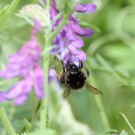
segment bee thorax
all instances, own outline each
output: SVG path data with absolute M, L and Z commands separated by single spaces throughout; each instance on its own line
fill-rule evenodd
M 70 88 L 74 90 L 82 88 L 84 86 L 86 79 L 86 77 L 84 73 L 82 72 L 78 73 L 80 74 L 73 74 L 67 73 L 65 76 L 65 86 Z

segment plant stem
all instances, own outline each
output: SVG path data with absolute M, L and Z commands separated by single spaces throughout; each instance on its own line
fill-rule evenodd
M 36 114 L 36 97 L 34 93 L 32 93 L 32 109 L 31 107 L 32 112 L 30 121 L 33 129 L 34 129 L 34 125 Z
M 135 135 L 135 130 L 126 117 L 123 113 L 122 113 L 119 114 L 123 117 L 127 124 L 129 126 L 133 133 Z
M 114 69 L 113 69 L 111 65 L 109 65 L 107 61 L 99 54 L 96 55 L 97 60 L 101 63 L 103 67 L 109 71 L 121 82 L 125 85 L 128 85 L 127 81 L 118 74 L 116 73 Z
M 40 130 L 41 132 L 45 132 L 47 124 L 46 121 L 47 123 L 47 112 L 48 96 L 49 96 L 48 93 L 49 95 L 48 90 L 48 78 L 49 64 L 50 60 L 49 57 L 50 53 L 49 51 L 44 54 L 43 55 L 43 61 L 42 59 L 43 63 L 44 79 L 44 92 L 45 98 L 41 101 L 41 105 L 40 118 Z M 44 36 L 45 36 L 45 45 L 43 49 L 43 52 L 49 47 L 51 46 L 52 42 L 49 42 L 49 36 L 47 35 L 50 35 L 52 30 L 51 25 L 51 20 L 50 23 L 48 25 L 48 29 L 46 29 L 46 32 Z M 49 14 L 50 10 L 51 0 L 47 0 L 47 5 L 46 9 Z
M 110 130 L 110 127 L 107 116 L 106 117 L 106 113 L 102 102 L 101 96 L 103 95 L 99 96 L 101 95 L 97 96 L 99 95 L 96 96 L 96 94 L 94 97 L 97 105 L 100 111 L 100 114 L 102 121 L 103 124 L 106 129 L 106 130 Z M 91 80 L 92 84 L 96 87 L 96 84 L 92 75 L 91 76 Z
M 63 18 L 60 24 L 59 26 L 58 24 L 58 27 L 56 29 L 51 35 L 49 41 L 50 39 L 50 42 L 54 40 L 54 39 L 58 34 L 63 27 L 67 22 L 67 21 L 71 15 L 74 10 L 74 6 L 75 7 L 77 3 L 75 1 L 75 3 L 69 11 Z
M 0 108 L 0 117 L 4 126 L 5 127 L 8 134 L 9 135 L 16 135 L 12 126 L 7 116 L 3 107 L 1 105 Z
M 47 53 L 43 55 L 43 63 L 44 79 L 45 79 L 44 86 L 45 91 L 44 94 L 45 92 L 45 97 L 42 102 L 41 105 L 40 121 L 40 128 L 41 132 L 44 132 L 47 124 L 46 125 L 47 119 L 47 107 L 49 95 L 48 88 L 48 78 L 49 62 L 50 62 L 49 57 L 50 53 L 48 51 Z M 65 24 L 66 24 L 68 19 L 73 11 L 74 8 L 73 8 L 71 9 L 70 9 L 68 13 L 62 20 L 60 24 L 52 34 L 51 34 L 51 27 L 49 27 L 50 29 L 48 29 L 47 36 L 44 38 L 46 38 L 46 42 L 45 45 L 44 50 L 50 46 L 51 46 L 52 43 L 54 39 L 60 31 Z M 49 11 L 49 9 L 51 8 L 47 7 L 48 13 Z M 49 38 L 48 35 L 52 35 Z M 49 3 L 48 7 L 50 5 Z M 51 22 L 50 23 L 51 25 Z
M 41 122 L 40 125 L 40 129 L 42 132 L 45 131 L 47 118 L 47 111 L 48 97 L 48 78 L 49 64 L 50 61 L 49 56 L 50 55 L 48 51 L 43 57 L 43 64 L 44 78 L 45 81 L 44 81 L 45 97 L 41 103 L 41 107 L 40 122 Z M 52 44 L 48 42 L 48 39 L 46 42 L 45 48 L 46 48 Z
M 100 96 L 95 96 L 95 100 L 100 111 L 100 115 L 104 126 L 106 129 L 106 130 L 110 130 L 110 127 L 107 116 L 106 117 L 106 113 L 103 105 L 102 100 Z
M 49 62 L 50 62 L 49 57 L 50 53 L 48 52 L 44 55 L 43 56 L 43 67 L 44 75 L 45 83 L 44 81 L 45 86 L 44 84 L 45 92 L 45 97 L 41 104 L 41 108 L 40 123 L 41 121 L 40 129 L 42 132 L 45 131 L 46 124 L 47 118 L 47 112 L 48 96 L 48 78 Z M 44 50 L 50 46 L 51 46 L 52 42 L 55 37 L 54 36 L 57 36 L 58 33 L 66 23 L 67 19 L 67 17 L 63 19 L 61 23 L 61 25 L 59 25 L 56 33 L 55 33 L 53 37 L 49 38 L 48 39 L 46 35 L 46 43 L 44 49 Z M 48 35 L 50 35 L 49 33 Z
M 68 12 L 66 16 L 65 14 L 65 16 L 60 24 L 52 34 L 51 33 L 50 40 L 53 40 L 58 34 L 62 28 L 67 22 L 67 20 L 70 16 L 72 12 L 72 10 Z

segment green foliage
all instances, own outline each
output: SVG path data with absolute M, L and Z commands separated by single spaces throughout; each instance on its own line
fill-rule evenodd
M 68 11 L 69 13 L 69 10 L 73 7 L 71 6 L 75 6 L 76 5 L 78 1 L 76 0 L 77 1 L 71 0 L 66 1 L 60 0 L 58 2 L 58 8 L 59 10 L 60 8 L 61 12 L 62 10 L 65 15 Z
M 5 8 L 1 10 L 0 13 L 0 27 L 1 29 L 0 30 L 3 28 L 8 18 L 14 13 L 16 8 L 18 5 L 20 1 L 21 0 L 13 0 L 11 4 L 4 7 Z
M 1 135 L 5 135 L 10 131 L 5 132 L 6 128 L 10 129 L 14 128 L 18 135 L 58 135 L 56 134 L 65 135 L 79 135 L 99 135 L 103 134 L 108 135 L 112 134 L 129 135 L 135 134 L 134 131 L 135 120 L 134 116 L 135 112 L 135 43 L 135 29 L 134 25 L 135 19 L 135 0 L 129 0 L 125 1 L 121 0 L 98 0 L 94 1 L 98 8 L 96 13 L 89 15 L 84 15 L 80 13 L 78 16 L 80 19 L 82 26 L 94 29 L 95 33 L 90 39 L 85 39 L 85 45 L 83 49 L 87 52 L 87 59 L 86 63 L 87 67 L 91 72 L 88 82 L 99 89 L 103 92 L 103 96 L 94 96 L 88 92 L 86 88 L 81 91 L 76 92 L 72 94 L 65 100 L 62 99 L 60 95 L 53 90 L 53 85 L 51 88 L 47 98 L 49 106 L 49 119 L 43 120 L 47 123 L 45 132 L 40 132 L 40 111 L 33 115 L 32 114 L 36 109 L 32 106 L 36 106 L 38 101 L 33 99 L 33 95 L 32 94 L 24 106 L 18 107 L 14 107 L 10 102 L 1 104 L 5 110 L 7 115 L 4 120 L 2 112 L 0 114 L 1 118 L 0 123 L 0 127 Z M 5 0 L 0 0 L 0 69 L 4 68 L 3 64 L 7 62 L 7 57 L 17 51 L 21 46 L 24 43 L 28 40 L 31 27 L 28 21 L 32 22 L 31 18 L 40 14 L 39 18 L 46 20 L 46 16 L 39 11 L 34 14 L 36 8 L 32 8 L 31 12 L 28 17 L 26 12 L 20 12 L 16 10 L 24 11 L 24 5 L 28 8 L 28 4 L 35 4 L 35 0 L 27 1 L 23 1 L 15 0 L 11 1 Z M 63 11 L 62 14 L 69 13 L 64 16 L 67 19 L 72 11 L 72 8 L 75 6 L 72 0 L 68 1 L 59 0 L 58 7 Z M 0 80 L 0 89 L 3 91 L 9 87 L 19 78 L 14 79 L 16 80 L 6 81 Z M 57 31 L 46 36 L 51 38 L 50 43 L 59 31 L 61 26 Z M 41 43 L 45 43 L 43 32 L 39 37 Z M 48 49 L 44 49 L 43 55 L 49 53 L 50 47 L 46 47 Z M 48 26 L 48 21 L 44 21 L 44 27 Z M 34 118 L 32 123 L 29 119 L 32 115 Z M 10 128 L 5 126 L 5 122 L 9 124 Z M 89 3 L 89 0 L 82 1 L 80 2 Z M 21 132 L 24 126 L 26 130 Z M 45 60 L 47 59 L 48 55 L 46 55 Z M 50 66 L 48 65 L 46 72 Z M 7 86 L 3 87 L 5 83 Z M 49 60 L 50 64 L 51 66 L 52 64 Z M 10 125 L 11 122 L 12 128 Z
M 39 5 L 37 4 L 28 4 L 30 5 L 23 6 L 23 7 L 19 12 L 19 14 L 16 14 L 20 17 L 26 19 L 26 21 L 30 23 L 32 25 L 34 25 L 32 20 L 29 19 L 31 19 L 35 20 L 36 19 L 40 20 L 42 22 L 42 26 L 46 28 L 50 25 L 50 18 L 49 18 L 50 16 L 46 10 Z

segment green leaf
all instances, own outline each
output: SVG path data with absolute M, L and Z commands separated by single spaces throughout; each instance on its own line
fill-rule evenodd
M 48 12 L 43 8 L 39 5 L 37 4 L 28 4 L 30 5 L 26 5 L 19 11 L 20 12 L 16 15 L 24 19 L 29 23 L 32 25 L 33 25 L 33 21 L 31 20 L 39 20 L 42 24 L 43 27 L 48 27 L 46 28 L 50 27 L 50 16 Z
M 2 9 L 0 11 L 0 21 L 5 12 L 9 7 L 11 5 L 7 5 Z
M 96 57 L 97 61 L 99 61 L 99 62 L 106 70 L 111 72 L 116 78 L 124 84 L 127 85 L 128 84 L 127 80 L 126 80 L 119 75 L 113 68 L 101 55 L 97 54 Z
M 119 132 L 116 130 L 109 130 L 107 131 L 106 131 L 102 134 L 106 134 L 104 135 L 109 134 L 115 134 Z
M 122 116 L 122 117 L 130 128 L 134 135 L 135 135 L 135 130 L 127 118 L 123 113 L 118 114 L 121 116 Z M 123 130 L 120 135 L 127 135 L 127 133 Z
M 0 14 L 3 14 L 0 20 L 0 30 L 3 29 L 4 26 L 9 17 L 14 13 L 20 1 L 21 0 L 13 0 L 11 4 L 11 5 L 6 6 L 3 11 L 2 10 Z
M 0 119 L 1 119 L 6 130 L 8 134 L 9 135 L 15 135 L 15 133 L 13 128 L 9 120 L 5 111 L 3 107 L 0 106 Z
M 90 28 L 98 33 L 101 33 L 101 30 L 96 26 L 90 23 L 86 22 L 82 21 L 84 22 L 80 22 L 80 25 L 84 26 L 88 28 Z

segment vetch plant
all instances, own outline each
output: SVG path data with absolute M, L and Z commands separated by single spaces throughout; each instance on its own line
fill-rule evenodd
M 41 100 L 40 104 L 33 113 L 35 117 L 38 116 L 39 125 L 35 124 L 37 122 L 36 119 L 34 124 L 36 125 L 40 134 L 45 134 L 51 129 L 54 133 L 59 134 L 57 133 L 64 134 L 67 130 L 67 134 L 88 134 L 92 133 L 86 125 L 81 124 L 75 120 L 72 114 L 69 106 L 67 102 L 61 98 L 61 89 L 59 77 L 55 69 L 55 64 L 50 62 L 50 57 L 57 57 L 65 66 L 69 61 L 78 67 L 81 60 L 83 66 L 84 66 L 84 62 L 87 58 L 86 54 L 81 48 L 85 45 L 82 37 L 89 38 L 94 34 L 93 30 L 86 28 L 82 28 L 79 23 L 79 19 L 76 18 L 75 14 L 78 13 L 90 14 L 96 11 L 96 4 L 81 4 L 76 1 L 72 3 L 74 3 L 69 9 L 67 15 L 63 10 L 58 9 L 57 4 L 58 0 L 44 0 L 41 2 L 37 1 L 39 5 L 28 5 L 23 8 L 22 9 L 19 15 L 26 20 L 30 24 L 34 23 L 35 24 L 30 35 L 30 39 L 24 44 L 22 46 L 17 53 L 14 54 L 9 57 L 8 62 L 5 69 L 0 71 L 0 78 L 5 79 L 10 79 L 18 77 L 18 82 L 13 85 L 9 90 L 5 91 L 0 90 L 0 102 L 4 102 L 12 99 L 15 105 L 23 105 L 33 90 L 35 91 L 37 97 Z M 14 134 L 14 130 L 11 125 L 5 114 L 1 112 L 1 118 L 3 115 L 3 123 L 9 123 L 6 129 L 9 135 Z M 58 117 L 54 123 L 57 125 L 56 128 L 51 127 L 51 121 L 55 120 L 56 117 Z M 65 124 L 65 128 L 61 123 L 65 117 L 69 118 Z M 40 32 L 44 41 L 41 43 L 37 35 Z M 34 129 L 36 128 L 32 126 L 31 121 L 29 118 L 28 123 Z M 20 133 L 27 132 L 23 128 Z M 41 11 L 35 12 L 35 8 L 37 11 L 38 9 Z M 38 111 L 40 111 L 40 117 L 38 112 Z M 69 124 L 73 122 L 72 126 Z M 66 113 L 63 112 L 67 109 Z M 43 15 L 41 14 L 46 14 L 47 16 Z M 45 23 L 41 21 L 47 21 Z M 70 4 L 67 2 L 63 2 L 65 3 Z M 56 87 L 51 87 L 53 85 Z M 79 130 L 76 129 L 79 127 Z M 45 51 L 49 49 L 49 51 Z M 49 111 L 51 112 L 49 115 Z M 84 129 L 81 131 L 80 129 Z
M 83 61 L 82 62 L 86 60 L 86 55 L 80 48 L 84 46 L 84 42 L 83 41 L 79 36 L 89 38 L 93 35 L 93 31 L 89 29 L 83 28 L 79 25 L 79 20 L 77 19 L 76 18 L 74 14 L 71 14 L 68 20 L 66 25 L 64 26 L 60 32 L 56 37 L 54 40 L 54 45 L 57 46 L 57 49 L 55 49 L 51 50 L 51 53 L 56 55 L 57 56 L 59 60 L 63 61 L 65 64 L 69 60 L 72 62 L 77 64 L 78 65 L 79 65 L 79 61 Z M 79 12 L 88 14 L 92 13 L 96 11 L 96 5 L 92 4 L 78 4 L 75 9 L 76 12 Z M 51 6 L 50 15 L 51 13 L 51 20 L 54 20 L 59 13 L 60 12 L 56 7 L 57 0 L 54 0 Z M 63 18 L 62 17 L 58 19 L 57 19 L 53 26 L 53 31 L 55 30 L 60 23 Z
M 20 81 L 13 86 L 6 92 L 0 92 L 0 100 L 1 102 L 12 99 L 16 105 L 21 105 L 25 102 L 28 97 L 29 93 L 33 90 L 33 86 L 37 96 L 42 99 L 44 97 L 43 90 L 43 81 L 44 83 L 43 71 L 40 65 L 41 50 L 41 46 L 36 37 L 38 32 L 41 28 L 41 25 L 39 21 L 37 19 L 35 22 L 35 25 L 32 31 L 30 40 L 23 45 L 22 44 L 22 48 L 15 54 L 9 57 L 9 64 L 7 64 L 6 68 L 4 71 L 0 71 L 0 77 L 3 78 L 7 79 L 17 77 L 21 78 L 20 79 Z

